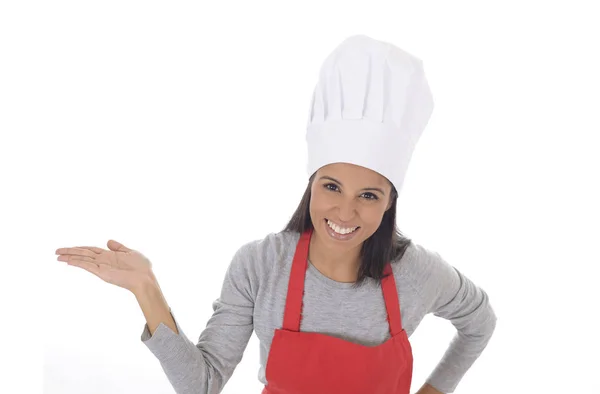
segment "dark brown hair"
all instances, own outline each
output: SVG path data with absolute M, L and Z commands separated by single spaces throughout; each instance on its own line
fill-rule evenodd
M 360 253 L 360 257 L 361 261 L 358 276 L 355 287 L 359 286 L 368 277 L 379 280 L 384 277 L 383 271 L 386 263 L 398 260 L 402 257 L 411 240 L 403 235 L 396 226 L 396 206 L 398 194 L 394 186 L 392 185 L 392 192 L 390 197 L 392 200 L 390 208 L 384 214 L 381 223 L 377 230 L 367 239 L 363 242 Z M 296 232 L 301 234 L 310 229 L 314 229 L 310 214 L 310 209 L 311 189 L 316 173 L 316 171 L 310 178 L 307 187 L 301 200 L 296 210 L 284 229 L 282 231 Z

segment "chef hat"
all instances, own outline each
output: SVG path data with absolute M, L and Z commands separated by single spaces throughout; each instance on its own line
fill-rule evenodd
M 306 136 L 308 152 L 308 163 L 307 168 L 309 177 L 322 166 L 339 162 L 350 163 L 371 169 L 386 177 L 400 193 L 412 153 L 433 111 L 433 100 L 421 60 L 394 45 L 373 39 L 364 35 L 355 35 L 344 40 L 325 60 L 320 70 L 319 79 L 313 94 L 309 113 Z

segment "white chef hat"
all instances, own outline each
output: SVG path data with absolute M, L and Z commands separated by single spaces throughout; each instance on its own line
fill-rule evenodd
M 350 163 L 371 169 L 386 177 L 400 193 L 413 150 L 429 120 L 433 109 L 433 100 L 421 60 L 394 45 L 362 35 L 355 35 L 344 40 L 325 60 L 320 70 L 319 79 L 314 91 L 309 113 L 306 136 L 308 152 L 308 163 L 307 168 L 309 177 L 322 166 L 339 162 Z

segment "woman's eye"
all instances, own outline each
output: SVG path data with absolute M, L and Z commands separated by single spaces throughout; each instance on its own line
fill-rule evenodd
M 337 191 L 338 188 L 336 184 L 330 183 L 326 184 L 323 186 L 328 190 L 333 191 Z M 364 193 L 363 194 L 363 195 L 368 196 L 370 196 L 365 199 L 370 200 L 377 200 L 379 199 L 375 194 L 368 192 Z M 330 186 L 334 188 L 335 189 L 330 188 Z

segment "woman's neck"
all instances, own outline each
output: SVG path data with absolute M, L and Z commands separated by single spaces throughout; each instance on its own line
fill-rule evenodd
M 335 281 L 342 282 L 356 282 L 358 275 L 358 270 L 360 263 L 359 252 L 360 254 L 360 244 L 357 248 L 350 249 L 342 253 L 335 253 L 323 246 L 315 231 L 310 239 L 308 258 L 312 265 L 324 275 Z

